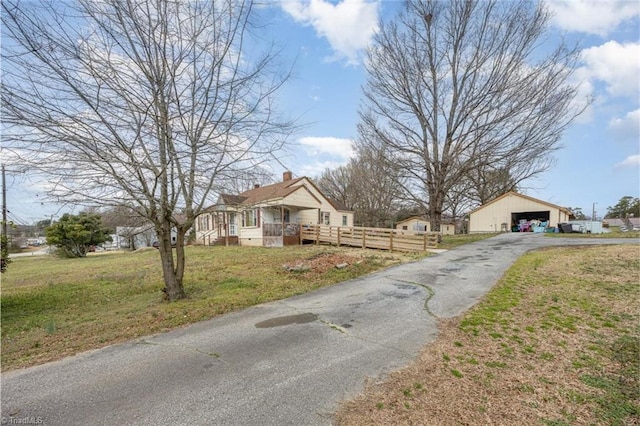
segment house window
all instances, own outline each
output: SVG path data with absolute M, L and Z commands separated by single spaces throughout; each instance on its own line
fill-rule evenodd
M 330 225 L 330 212 L 321 212 L 321 223 L 325 225 Z
M 245 210 L 243 213 L 242 218 L 242 226 L 245 227 L 257 227 L 258 225 L 258 216 L 257 209 L 253 209 L 249 210 Z
M 348 224 L 348 219 L 347 215 L 343 215 L 342 218 L 342 226 L 347 226 Z
M 409 228 L 405 225 L 403 225 L 402 228 L 403 230 L 407 230 Z
M 198 225 L 199 230 L 204 231 L 208 231 L 210 228 L 209 216 L 210 215 L 206 214 L 204 215 L 199 217 L 198 219 L 199 223 Z
M 282 222 L 289 223 L 290 221 L 290 213 L 288 209 L 283 209 L 283 211 L 280 209 L 278 209 L 273 212 L 274 217 L 274 222 L 279 223 L 277 222 Z
M 236 214 L 236 213 L 231 212 L 228 216 L 229 224 L 228 223 L 229 229 L 229 235 L 232 236 L 237 236 Z

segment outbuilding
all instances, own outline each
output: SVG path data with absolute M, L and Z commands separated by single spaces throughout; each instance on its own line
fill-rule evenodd
M 469 216 L 469 233 L 506 232 L 519 229 L 518 226 L 524 222 L 537 221 L 544 224 L 548 227 L 557 227 L 559 223 L 569 222 L 570 211 L 566 208 L 522 194 L 509 192 L 479 207 L 471 212 Z
M 395 227 L 398 230 L 404 231 L 408 231 L 413 233 L 426 232 L 431 232 L 430 222 L 427 218 L 420 216 L 412 216 L 397 223 Z M 455 224 L 443 221 L 440 226 L 440 233 L 444 235 L 455 235 Z

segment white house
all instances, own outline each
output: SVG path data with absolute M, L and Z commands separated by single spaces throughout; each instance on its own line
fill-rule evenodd
M 110 243 L 104 243 L 103 246 L 107 249 L 119 250 L 120 249 L 129 249 L 133 250 L 144 247 L 150 247 L 157 238 L 152 225 L 134 227 L 128 226 L 117 226 L 115 234 L 111 234 L 112 239 Z
M 283 181 L 272 185 L 260 186 L 237 195 L 221 194 L 216 203 L 199 216 L 195 224 L 197 243 L 206 245 L 221 244 L 227 245 L 278 246 L 300 244 L 299 233 L 301 226 L 318 224 L 349 227 L 353 225 L 353 213 L 344 206 L 326 197 L 308 177 L 292 178 L 292 172 L 284 172 Z
M 396 229 L 406 231 L 417 233 L 415 232 L 431 232 L 430 220 L 420 216 L 414 216 L 408 218 L 401 221 L 396 224 Z M 440 228 L 440 232 L 444 235 L 455 235 L 455 224 L 451 223 L 441 223 Z

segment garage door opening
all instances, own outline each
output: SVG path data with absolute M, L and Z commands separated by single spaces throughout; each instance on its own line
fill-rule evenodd
M 511 214 L 511 222 L 512 231 L 518 231 L 518 227 L 522 220 L 528 222 L 532 220 L 538 220 L 542 222 L 549 222 L 550 218 L 550 211 L 535 211 L 531 212 L 515 212 Z

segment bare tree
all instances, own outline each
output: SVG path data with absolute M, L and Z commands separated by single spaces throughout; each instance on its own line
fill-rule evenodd
M 47 2 L 24 2 L 8 0 L 2 2 L 2 101 L 4 146 L 31 168 L 44 172 L 52 182 L 51 194 L 70 202 L 103 207 L 128 206 L 153 223 L 158 239 L 166 293 L 170 301 L 185 297 L 183 285 L 185 236 L 204 207 L 229 180 L 269 159 L 281 147 L 293 124 L 280 118 L 274 109 L 274 95 L 288 77 L 288 71 L 280 73 L 277 51 L 253 34 L 254 4 L 249 0 L 200 0 L 184 1 L 162 0 L 83 0 Z M 175 251 L 172 247 L 172 231 L 176 237 Z
M 574 103 L 577 88 L 569 84 L 569 78 L 576 66 L 579 51 L 560 42 L 554 46 L 545 37 L 549 19 L 544 3 L 527 1 L 429 1 L 409 0 L 397 19 L 382 24 L 368 53 L 367 70 L 368 75 L 359 127 L 362 144 L 384 144 L 405 173 L 407 190 L 416 201 L 428 206 L 432 229 L 439 230 L 446 197 L 449 191 L 472 171 L 490 166 L 495 170 L 520 168 L 519 181 L 548 170 L 562 133 L 585 106 Z
M 506 168 L 495 168 L 490 165 L 483 166 L 473 170 L 467 175 L 468 183 L 467 195 L 473 203 L 480 205 L 484 204 L 510 191 L 517 191 L 518 187 L 517 179 L 512 176 L 510 170 L 517 171 L 516 167 L 508 169 Z
M 402 207 L 403 193 L 401 173 L 397 163 L 393 161 L 393 154 L 383 147 L 361 146 L 356 148 L 357 156 L 353 163 L 352 179 L 354 183 L 357 203 L 355 209 L 363 226 L 387 227 L 391 225 L 397 211 Z
M 102 223 L 107 227 L 114 231 L 118 227 L 140 227 L 149 223 L 148 219 L 140 216 L 136 214 L 135 210 L 130 207 L 120 206 L 116 206 L 100 210 L 96 209 L 88 209 L 89 212 L 99 213 L 101 215 Z
M 327 169 L 318 180 L 318 186 L 331 198 L 338 200 L 354 211 L 354 221 L 364 226 L 388 226 L 392 222 L 396 212 L 401 207 L 402 189 L 398 182 L 402 182 L 397 165 L 389 159 L 386 152 L 383 148 L 373 149 L 367 146 L 357 148 L 355 157 L 346 165 L 333 169 Z
M 327 169 L 316 179 L 316 183 L 325 195 L 330 198 L 340 202 L 348 208 L 352 210 L 357 202 L 356 198 L 357 194 L 354 187 L 353 174 L 353 162 L 348 163 L 348 164 L 331 169 Z
M 248 170 L 244 173 L 235 175 L 228 178 L 221 182 L 225 192 L 228 194 L 238 194 L 249 190 L 253 188 L 257 185 L 263 186 L 276 182 L 275 175 L 265 168 L 258 166 L 250 170 Z

